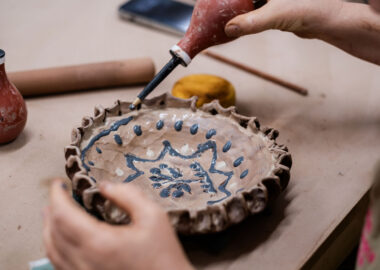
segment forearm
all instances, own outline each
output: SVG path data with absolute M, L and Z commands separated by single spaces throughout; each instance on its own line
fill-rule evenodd
M 323 31 L 319 31 L 317 38 L 325 41 L 345 51 L 350 54 L 360 58 L 374 63 L 380 65 L 380 15 L 371 10 L 367 5 L 354 3 L 344 3 L 338 13 L 329 18 L 324 26 L 322 26 Z

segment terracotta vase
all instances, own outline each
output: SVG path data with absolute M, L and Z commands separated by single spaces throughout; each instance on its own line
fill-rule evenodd
M 4 144 L 13 141 L 22 131 L 26 123 L 27 117 L 27 111 L 25 103 L 22 96 L 15 86 L 8 80 L 5 70 L 5 52 L 0 49 L 0 144 Z

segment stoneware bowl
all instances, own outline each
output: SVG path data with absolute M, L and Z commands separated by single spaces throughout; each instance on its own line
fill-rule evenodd
M 97 105 L 94 117 L 84 117 L 81 126 L 73 129 L 71 145 L 65 148 L 66 166 L 67 175 L 72 181 L 74 195 L 82 201 L 85 208 L 110 223 L 123 224 L 130 222 L 128 215 L 100 195 L 97 184 L 103 181 L 109 181 L 137 185 L 154 201 L 161 205 L 167 212 L 174 227 L 181 233 L 187 234 L 217 232 L 242 221 L 248 215 L 261 212 L 287 185 L 290 177 L 291 157 L 286 147 L 275 143 L 278 131 L 261 127 L 255 117 L 247 117 L 236 113 L 235 107 L 223 108 L 215 101 L 196 108 L 196 98 L 186 100 L 175 98 L 167 93 L 144 102 L 140 110 L 131 112 L 128 108 L 131 102 L 117 101 L 113 106 L 105 109 Z

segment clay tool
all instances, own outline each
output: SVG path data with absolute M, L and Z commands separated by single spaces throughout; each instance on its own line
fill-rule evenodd
M 130 110 L 134 110 L 146 97 L 150 93 L 180 64 L 186 67 L 197 54 L 206 49 L 212 46 L 225 43 L 234 40 L 226 35 L 224 30 L 225 26 L 229 20 L 238 15 L 246 13 L 254 9 L 254 5 L 252 0 L 198 0 L 195 5 L 189 27 L 183 38 L 175 45 L 170 50 L 172 58 L 154 78 L 140 93 L 130 106 Z
M 308 90 L 302 87 L 272 75 L 254 68 L 243 64 L 236 61 L 210 51 L 204 51 L 203 54 L 221 62 L 225 63 L 239 69 L 249 73 L 257 76 L 263 79 L 274 83 L 284 87 L 292 91 L 301 95 L 306 96 L 308 95 Z
M 73 91 L 93 89 L 140 84 L 149 82 L 154 77 L 155 69 L 154 64 L 151 58 L 137 58 L 124 60 L 68 66 L 15 72 L 8 73 L 9 80 L 14 83 L 24 97 L 28 96 L 32 96 L 61 93 Z

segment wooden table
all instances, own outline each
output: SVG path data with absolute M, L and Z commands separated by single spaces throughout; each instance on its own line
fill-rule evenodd
M 269 213 L 254 217 L 218 236 L 188 238 L 183 241 L 191 261 L 200 269 L 326 269 L 334 269 L 350 251 L 358 239 L 366 202 L 366 196 L 371 184 L 375 163 L 380 157 L 380 68 L 352 57 L 318 40 L 302 40 L 291 34 L 274 31 L 269 31 L 213 49 L 218 52 L 306 87 L 310 90 L 310 97 L 304 98 L 275 85 L 200 55 L 188 68 L 179 68 L 157 90 L 156 94 L 169 91 L 176 80 L 185 75 L 195 73 L 211 73 L 225 77 L 233 83 L 237 90 L 237 105 L 240 113 L 258 116 L 263 125 L 274 127 L 280 131 L 279 142 L 288 145 L 293 156 L 294 163 L 290 185 Z M 82 116 L 91 115 L 95 104 L 111 105 L 116 99 L 131 100 L 142 87 L 112 89 L 27 99 L 29 117 L 25 131 L 14 143 L 0 147 L 0 240 L 0 265 L 2 269 L 27 269 L 27 262 L 44 257 L 41 235 L 42 226 L 41 209 L 47 204 L 48 182 L 54 176 L 65 177 L 63 147 L 69 143 L 71 128 L 80 123 Z M 122 3 L 116 0 L 58 1 L 37 0 L 19 2 L 4 0 L 0 2 L 0 44 L 6 52 L 6 68 L 10 71 L 146 56 L 151 56 L 159 68 L 169 59 L 168 49 L 178 41 L 177 37 L 120 20 L 117 15 L 117 6 Z

